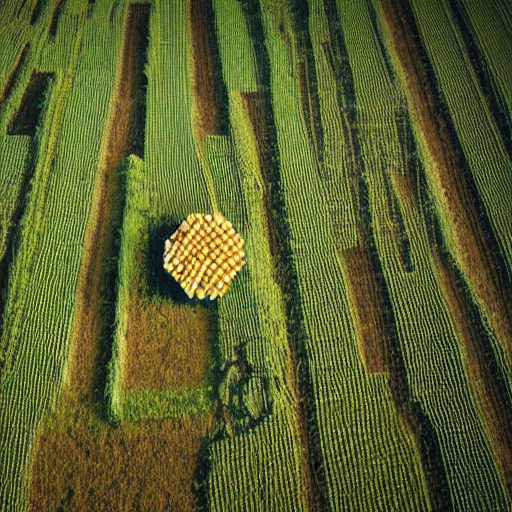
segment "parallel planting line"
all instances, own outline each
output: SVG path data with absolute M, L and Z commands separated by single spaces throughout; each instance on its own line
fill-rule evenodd
M 256 116 L 263 120 L 263 130 L 257 128 L 261 168 L 266 187 L 267 204 L 266 209 L 268 213 L 269 203 L 273 214 L 267 216 L 271 243 L 274 247 L 271 252 L 279 255 L 278 283 L 285 299 L 286 316 L 288 321 L 288 342 L 290 357 L 289 366 L 290 370 L 297 369 L 297 376 L 292 376 L 295 394 L 299 398 L 297 412 L 303 451 L 302 470 L 306 480 L 304 492 L 310 510 L 326 510 L 328 501 L 325 481 L 322 472 L 322 459 L 318 444 L 312 441 L 317 437 L 314 398 L 307 392 L 312 389 L 304 349 L 302 320 L 303 316 L 295 266 L 292 258 L 290 232 L 288 215 L 285 207 L 280 170 L 280 154 L 271 95 L 271 70 L 270 59 L 265 39 L 261 9 L 259 3 L 254 0 L 242 0 L 241 3 L 256 57 L 257 81 L 261 100 L 255 106 L 261 109 Z
M 128 9 L 121 66 L 116 79 L 116 84 L 106 131 L 86 241 L 81 281 L 78 288 L 75 333 L 72 358 L 75 364 L 73 386 L 82 393 L 90 392 L 90 400 L 102 402 L 106 376 L 107 364 L 111 357 L 112 326 L 114 322 L 117 272 L 117 254 L 119 250 L 118 231 L 121 226 L 124 203 L 124 189 L 123 178 L 117 171 L 122 160 L 131 153 L 142 156 L 144 140 L 145 106 L 143 65 L 145 61 L 145 49 L 147 45 L 149 4 L 131 4 Z
M 35 169 L 38 156 L 40 138 L 44 117 L 49 100 L 52 86 L 54 82 L 54 75 L 50 73 L 44 73 L 34 72 L 31 77 L 26 89 L 19 108 L 8 125 L 8 135 L 27 135 L 31 137 L 28 156 L 17 198 L 11 212 L 11 216 L 7 225 L 8 232 L 4 234 L 8 242 L 4 248 L 0 247 L 0 320 L 0 340 L 2 333 L 2 327 L 4 323 L 4 310 L 9 284 L 9 268 L 12 261 L 16 258 L 16 254 L 19 248 L 19 224 L 24 214 L 30 196 L 31 184 Z M 3 350 L 0 346 L 0 374 L 5 363 Z
M 452 12 L 453 18 L 462 36 L 464 42 L 465 50 L 468 55 L 475 74 L 494 122 L 501 136 L 502 142 L 509 155 L 512 155 L 512 120 L 509 113 L 507 104 L 500 90 L 495 82 L 488 63 L 480 47 L 479 42 L 474 35 L 475 31 L 464 5 L 460 0 L 448 0 Z
M 510 285 L 503 259 L 480 201 L 455 133 L 448 113 L 443 111 L 436 80 L 422 45 L 411 8 L 405 0 L 396 3 L 380 0 L 381 15 L 391 44 L 393 57 L 407 97 L 414 121 L 417 125 L 421 143 L 428 158 L 426 168 L 429 187 L 434 197 L 448 246 L 471 288 L 478 298 L 479 304 L 504 349 L 510 364 L 512 360 L 512 302 L 510 298 Z
M 0 95 L 0 109 L 3 104 L 9 97 L 18 79 L 24 64 L 27 58 L 28 53 L 30 49 L 30 44 L 26 43 L 10 73 L 4 87 L 4 89 Z
M 345 276 L 363 360 L 369 374 L 387 372 L 390 378 L 391 394 L 396 408 L 403 422 L 413 434 L 425 476 L 431 504 L 435 510 L 447 510 L 451 508 L 447 479 L 436 433 L 421 404 L 412 399 L 400 342 L 395 323 L 393 306 L 377 249 L 372 221 L 371 201 L 368 182 L 371 171 L 365 168 L 360 142 L 361 134 L 358 128 L 356 91 L 340 15 L 336 2 L 332 0 L 324 0 L 325 13 L 328 20 L 331 46 L 330 57 L 338 74 L 340 106 L 346 106 L 341 113 L 345 136 L 350 143 L 348 165 L 352 166 L 354 192 L 358 199 L 359 245 L 339 252 L 346 272 Z M 398 243 L 402 264 L 407 272 L 412 269 L 408 242 L 399 205 L 391 187 L 388 193 L 391 209 L 395 216 Z M 372 27 L 382 52 L 383 43 L 372 13 L 372 6 L 367 2 Z M 397 116 L 406 115 L 398 106 Z M 389 63 L 385 68 L 390 71 Z
M 512 431 L 509 427 L 512 423 L 512 405 L 507 390 L 506 381 L 497 363 L 490 340 L 480 316 L 477 305 L 453 261 L 441 251 L 435 251 L 434 256 L 437 278 L 444 296 L 459 341 L 464 355 L 465 365 L 477 404 L 483 416 L 493 455 L 509 494 L 512 490 Z

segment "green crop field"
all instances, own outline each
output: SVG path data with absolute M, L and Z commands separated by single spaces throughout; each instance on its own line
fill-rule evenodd
M 508 0 L 21 0 L 0 0 L 0 511 L 365 511 L 507 511 L 512 509 L 512 7 Z M 246 262 L 224 297 L 191 300 L 163 267 L 164 243 L 190 213 L 221 213 L 245 241 Z

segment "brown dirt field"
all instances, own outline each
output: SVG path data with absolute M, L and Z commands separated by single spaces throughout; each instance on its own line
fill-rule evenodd
M 195 497 L 193 489 L 201 442 L 206 433 L 208 418 L 192 417 L 133 425 L 126 424 L 118 428 L 112 428 L 90 416 L 89 411 L 77 410 L 73 417 L 56 419 L 57 430 L 49 429 L 40 436 L 31 472 L 30 495 L 30 510 L 59 510 L 80 511 L 103 510 L 171 510 L 190 511 L 195 510 Z
M 345 271 L 345 275 L 352 314 L 355 322 L 359 347 L 366 369 L 369 374 L 389 371 L 386 352 L 388 335 L 385 320 L 383 295 L 374 276 L 373 267 L 369 250 L 361 245 L 340 252 Z
M 225 119 L 227 105 L 222 105 L 228 101 L 221 76 L 220 59 L 218 52 L 213 16 L 212 0 L 190 0 L 190 25 L 193 54 L 195 100 L 197 104 L 196 113 L 200 118 L 196 120 L 199 131 L 202 136 L 223 134 Z
M 512 304 L 506 282 L 506 276 L 501 275 L 480 218 L 472 203 L 470 186 L 467 178 L 462 171 L 461 156 L 457 153 L 455 143 L 437 102 L 435 94 L 422 58 L 421 50 L 415 40 L 416 27 L 412 25 L 410 8 L 405 1 L 393 2 L 389 0 L 379 0 L 380 14 L 389 37 L 394 61 L 408 78 L 402 81 L 413 119 L 423 135 L 429 157 L 433 163 L 427 169 L 428 181 L 449 233 L 450 248 L 459 266 L 479 299 L 480 305 L 512 364 Z
M 411 177 L 412 176 L 401 174 L 393 170 L 390 174 L 393 188 L 400 200 L 400 202 L 405 204 L 411 202 L 416 205 L 418 204 L 418 199 L 413 180 Z
M 127 340 L 127 352 L 123 386 L 125 390 L 135 391 L 143 389 L 165 390 L 184 386 L 191 387 L 201 384 L 204 380 L 211 363 L 211 349 L 216 337 L 216 322 L 214 318 L 215 312 L 202 306 L 176 306 L 172 303 L 154 304 L 133 297 L 130 309 Z
M 505 393 L 499 391 L 500 387 L 493 357 L 493 352 L 488 340 L 482 334 L 477 331 L 470 320 L 474 314 L 468 306 L 465 298 L 459 289 L 454 273 L 439 254 L 434 254 L 434 262 L 438 282 L 443 295 L 455 329 L 464 357 L 465 364 L 473 394 L 483 417 L 490 441 L 492 451 L 501 473 L 505 484 L 508 488 L 512 488 L 512 431 L 510 427 L 512 423 L 512 413 Z

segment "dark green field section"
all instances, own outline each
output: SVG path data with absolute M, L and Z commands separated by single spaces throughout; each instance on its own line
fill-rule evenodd
M 512 7 L 503 0 L 94 0 L 6 0 L 0 3 L 0 511 L 181 510 L 224 511 L 511 511 L 512 505 Z M 209 300 L 190 299 L 163 267 L 164 242 L 190 213 L 222 213 L 245 240 L 246 263 L 224 298 Z

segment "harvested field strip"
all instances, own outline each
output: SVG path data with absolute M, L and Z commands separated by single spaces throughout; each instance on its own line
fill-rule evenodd
M 204 424 L 193 416 L 162 421 L 155 421 L 133 424 L 128 422 L 115 429 L 107 427 L 88 412 L 76 411 L 74 417 L 69 418 L 56 416 L 44 434 L 40 437 L 38 451 L 44 455 L 35 458 L 32 474 L 30 504 L 33 510 L 58 510 L 60 506 L 72 510 L 94 510 L 98 508 L 108 510 L 124 509 L 129 510 L 194 510 L 196 498 L 192 489 L 202 440 L 205 434 Z
M 135 392 L 143 389 L 164 390 L 197 386 L 203 383 L 210 363 L 210 351 L 216 337 L 214 311 L 201 305 L 191 306 L 182 306 L 170 303 L 166 308 L 161 304 L 150 303 L 145 306 L 136 302 L 145 300 L 134 293 L 130 300 L 130 307 L 128 331 L 131 342 L 127 344 L 124 384 L 127 391 Z
M 501 91 L 497 86 L 492 75 L 488 64 L 480 48 L 479 43 L 474 36 L 475 32 L 467 13 L 462 0 L 449 0 L 449 3 L 455 23 L 464 42 L 464 49 L 468 56 L 490 112 L 494 120 L 494 122 L 501 135 L 502 143 L 509 155 L 512 155 L 512 127 L 510 114 L 506 103 Z
M 126 23 L 122 61 L 119 69 L 109 118 L 96 186 L 94 204 L 86 238 L 87 242 L 81 280 L 78 291 L 75 333 L 77 338 L 72 359 L 74 365 L 72 385 L 77 395 L 88 394 L 90 400 L 102 403 L 107 376 L 107 365 L 111 358 L 112 331 L 115 315 L 117 268 L 117 257 L 119 250 L 118 232 L 121 227 L 125 192 L 124 177 L 117 171 L 121 161 L 136 149 L 140 153 L 143 141 L 135 140 L 134 131 L 137 126 L 136 112 L 144 98 L 144 91 L 139 89 L 144 61 L 144 35 L 147 35 L 148 5 L 129 5 Z
M 213 14 L 212 0 L 191 0 L 190 4 L 191 8 L 190 16 L 191 28 L 191 35 L 195 76 L 194 82 L 195 88 L 194 95 L 196 102 L 195 112 L 198 117 L 198 129 L 202 135 L 226 135 L 229 127 L 228 101 L 226 88 L 222 76 L 222 69 Z
M 467 168 L 465 173 L 462 152 L 457 150 L 453 131 L 446 116 L 442 116 L 435 89 L 435 78 L 425 72 L 426 57 L 422 51 L 413 15 L 404 1 L 392 6 L 384 0 L 379 4 L 391 44 L 393 56 L 401 78 L 407 73 L 407 79 L 403 83 L 414 118 L 421 132 L 421 142 L 429 160 L 426 166 L 429 186 L 435 199 L 448 245 L 475 294 L 483 310 L 505 351 L 510 362 L 512 355 L 512 307 L 510 299 L 510 288 L 504 264 L 490 239 L 491 234 L 485 230 L 484 213 L 475 209 L 475 194 Z
M 469 290 L 463 288 L 463 281 L 453 262 L 447 261 L 447 257 L 437 252 L 434 256 L 434 262 L 437 273 L 437 278 L 452 319 L 453 324 L 464 355 L 465 364 L 475 399 L 484 419 L 493 454 L 501 473 L 506 489 L 512 489 L 512 432 L 508 426 L 512 424 L 512 407 L 505 380 L 497 363 L 489 337 L 481 320 L 477 307 L 474 303 Z
M 388 329 L 385 312 L 388 305 L 384 303 L 385 298 L 373 271 L 372 258 L 368 248 L 359 246 L 349 249 L 345 249 L 341 254 L 344 269 L 346 276 L 348 294 L 358 335 L 362 359 L 365 363 L 366 371 L 370 374 L 390 371 L 388 357 L 390 340 L 388 338 Z
M 25 62 L 27 58 L 28 53 L 30 49 L 30 44 L 26 43 L 24 47 L 16 61 L 14 66 L 9 76 L 8 77 L 3 90 L 0 96 L 0 107 L 9 97 L 13 88 L 17 81 Z

